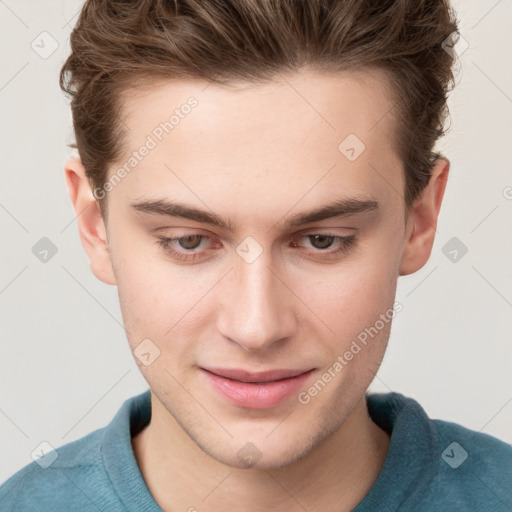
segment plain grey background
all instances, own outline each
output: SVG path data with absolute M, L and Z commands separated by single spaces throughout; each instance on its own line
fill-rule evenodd
M 93 276 L 79 239 L 75 215 L 68 197 L 62 167 L 70 151 L 65 145 L 73 140 L 68 102 L 58 87 L 58 72 L 69 51 L 68 39 L 82 1 L 56 1 L 0 0 L 0 49 L 1 160 L 0 217 L 2 240 L 0 275 L 1 333 L 0 374 L 0 482 L 31 461 L 31 454 L 44 440 L 56 448 L 108 424 L 124 400 L 147 389 L 126 341 L 115 287 L 103 284 Z M 461 21 L 461 34 L 468 47 L 460 56 L 456 87 L 450 98 L 450 131 L 438 147 L 451 161 L 451 171 L 431 261 L 417 274 L 400 278 L 397 297 L 404 307 L 394 321 L 388 351 L 371 391 L 397 391 L 417 399 L 431 417 L 453 421 L 512 443 L 512 266 L 512 144 L 510 140 L 512 120 L 512 0 L 458 0 L 453 3 Z M 44 263 L 32 251 L 43 236 L 49 238 L 58 251 Z

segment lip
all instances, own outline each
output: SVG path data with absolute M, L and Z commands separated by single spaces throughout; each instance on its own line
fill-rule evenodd
M 314 369 L 279 369 L 256 373 L 240 369 L 210 368 L 200 368 L 201 373 L 215 390 L 232 404 L 242 408 L 257 409 L 264 409 L 276 407 L 300 389 Z

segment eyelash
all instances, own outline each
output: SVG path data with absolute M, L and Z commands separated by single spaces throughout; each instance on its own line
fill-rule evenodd
M 200 252 L 184 252 L 178 251 L 172 247 L 177 241 L 191 237 L 200 237 L 202 240 L 210 238 L 204 235 L 188 235 L 174 238 L 171 237 L 157 236 L 156 244 L 166 252 L 171 254 L 171 256 L 183 261 L 194 261 L 203 256 Z M 327 237 L 331 237 L 340 244 L 336 250 L 328 252 L 325 250 L 319 250 L 313 251 L 320 255 L 325 255 L 328 257 L 334 257 L 338 255 L 346 253 L 357 244 L 355 235 L 342 236 L 329 233 L 311 233 L 298 236 L 294 241 L 298 239 L 317 236 Z

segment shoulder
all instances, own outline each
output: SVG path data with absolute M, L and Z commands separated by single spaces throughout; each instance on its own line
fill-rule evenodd
M 150 421 L 151 409 L 150 394 L 148 390 L 140 394 L 126 399 L 109 424 L 55 450 L 51 449 L 10 477 L 0 488 L 0 511 L 5 512 L 13 512 L 59 510 L 87 512 L 88 511 L 108 510 L 113 512 L 131 510 L 159 510 L 151 496 L 137 466 L 131 444 L 131 435 L 142 429 Z
M 466 460 L 470 460 L 474 463 L 480 465 L 486 465 L 490 462 L 500 462 L 504 468 L 512 469 L 512 445 L 505 442 L 491 435 L 473 430 L 452 422 L 436 419 L 430 420 L 436 429 L 439 440 L 445 442 L 451 441 L 455 443 L 459 442 L 464 451 L 461 456 Z M 450 458 L 452 449 L 457 447 L 453 447 L 449 450 Z M 466 449 L 461 445 L 465 443 Z M 466 457 L 464 452 L 468 453 Z
M 374 394 L 367 397 L 368 409 L 373 420 L 391 435 L 391 443 L 382 474 L 368 503 L 382 503 L 383 497 L 388 497 L 388 508 L 381 507 L 382 510 L 413 510 L 417 512 L 430 512 L 434 510 L 493 512 L 510 512 L 512 508 L 512 446 L 490 435 L 470 429 L 453 422 L 430 418 L 417 401 L 393 392 L 384 394 Z
M 436 436 L 439 449 L 437 465 L 438 469 L 433 482 L 433 488 L 447 496 L 451 496 L 452 501 L 463 510 L 477 510 L 508 511 L 512 510 L 512 446 L 490 435 L 472 430 L 452 422 L 440 420 L 430 420 Z
M 0 486 L 0 509 L 4 512 L 17 512 L 41 510 L 97 510 L 97 504 L 104 501 L 104 497 L 100 495 L 104 492 L 108 477 L 103 465 L 101 453 L 101 438 L 105 428 L 101 428 L 77 440 L 55 449 L 46 450 L 43 456 L 28 464 L 18 471 Z M 71 502 L 76 508 L 69 508 Z

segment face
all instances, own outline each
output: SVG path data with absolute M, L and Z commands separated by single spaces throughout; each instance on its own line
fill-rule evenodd
M 106 221 L 108 248 L 130 346 L 156 400 L 153 421 L 177 423 L 202 450 L 218 460 L 242 468 L 250 458 L 254 467 L 281 467 L 300 459 L 343 424 L 365 393 L 382 360 L 390 330 L 396 286 L 408 234 L 403 201 L 403 167 L 394 151 L 392 140 L 391 102 L 379 73 L 329 75 L 306 71 L 264 85 L 230 88 L 202 83 L 165 83 L 127 96 L 124 112 L 128 148 L 123 159 L 110 167 L 110 175 L 133 159 L 108 189 L 108 217 Z

